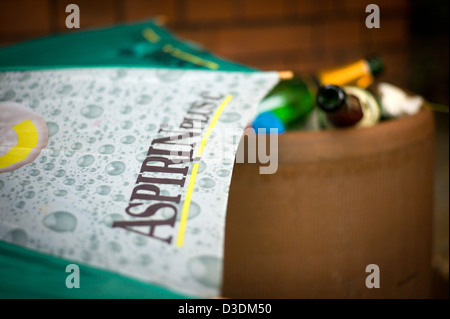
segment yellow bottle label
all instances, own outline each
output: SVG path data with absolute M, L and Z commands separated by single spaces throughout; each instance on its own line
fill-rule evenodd
M 373 83 L 374 79 L 373 75 L 369 73 L 370 74 L 367 74 L 358 79 L 355 84 L 359 87 L 363 88 L 367 88 L 368 87 Z
M 352 95 L 356 97 L 360 102 L 363 114 L 363 118 L 358 122 L 356 126 L 360 127 L 364 127 L 373 125 L 380 121 L 381 113 L 381 109 L 379 103 L 373 95 L 367 91 L 358 87 L 352 86 L 346 86 L 343 88 L 347 95 Z
M 356 85 L 365 88 L 367 88 L 374 80 L 370 70 L 370 68 L 366 60 L 362 59 L 346 66 L 321 71 L 318 75 L 319 81 L 323 84 L 332 84 L 340 86 L 347 85 Z

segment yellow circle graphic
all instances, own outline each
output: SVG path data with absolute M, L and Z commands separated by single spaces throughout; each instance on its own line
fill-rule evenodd
M 12 102 L 0 102 L 0 173 L 12 171 L 21 167 L 34 161 L 40 153 L 42 149 L 46 147 L 48 142 L 48 129 L 45 120 L 39 115 L 33 112 L 29 109 L 19 104 Z

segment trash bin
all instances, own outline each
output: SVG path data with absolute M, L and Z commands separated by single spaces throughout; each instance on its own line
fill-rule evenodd
M 259 164 L 235 163 L 230 189 L 226 223 L 223 296 L 235 298 L 430 298 L 433 197 L 434 123 L 431 111 L 424 109 L 416 114 L 382 122 L 369 128 L 311 132 L 297 131 L 280 135 L 278 139 L 278 171 L 273 175 L 259 175 Z M 373 279 L 374 271 L 365 271 L 368 265 L 378 265 L 379 288 L 368 288 L 365 281 Z

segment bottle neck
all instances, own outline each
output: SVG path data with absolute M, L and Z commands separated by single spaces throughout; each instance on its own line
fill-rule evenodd
M 343 88 L 335 85 L 327 85 L 320 87 L 317 96 L 317 104 L 320 109 L 325 112 L 327 120 L 334 126 L 341 127 L 350 126 L 354 125 L 363 118 L 363 113 L 361 103 L 359 99 L 353 95 L 348 95 Z
M 340 87 L 332 85 L 320 87 L 317 98 L 317 105 L 323 111 L 322 122 L 326 127 L 370 126 L 378 122 L 381 116 L 381 110 L 378 102 L 374 96 L 369 91 L 353 86 Z

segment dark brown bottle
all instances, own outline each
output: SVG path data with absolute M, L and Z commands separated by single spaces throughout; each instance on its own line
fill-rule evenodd
M 376 97 L 369 90 L 354 86 L 346 86 L 342 87 L 334 85 L 324 85 L 319 88 L 316 99 L 317 105 L 322 112 L 319 117 L 320 124 L 323 128 L 336 127 L 361 126 L 369 126 L 379 122 L 381 115 L 381 107 Z

